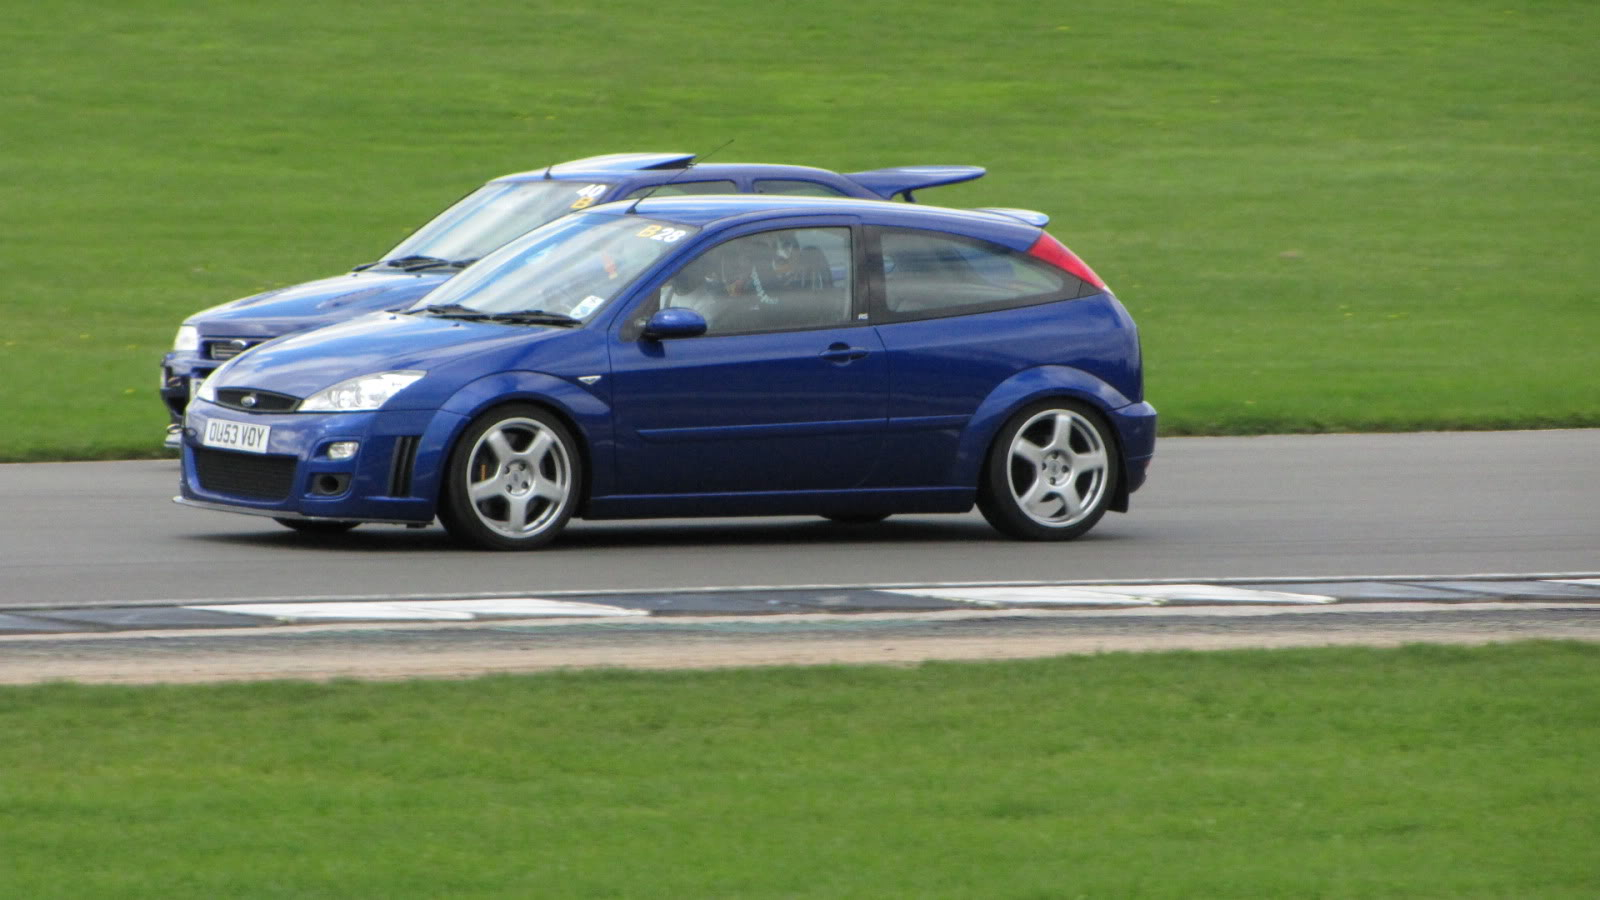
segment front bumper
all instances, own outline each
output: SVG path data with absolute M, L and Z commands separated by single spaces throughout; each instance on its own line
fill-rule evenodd
M 173 499 L 187 506 L 274 517 L 415 524 L 432 522 L 449 438 L 461 423 L 458 416 L 436 411 L 392 411 L 308 414 L 254 414 L 228 409 L 198 399 L 190 403 L 181 434 L 182 452 L 181 493 Z M 200 439 L 212 418 L 271 427 L 264 453 L 206 447 Z M 355 440 L 359 445 L 354 457 L 333 460 L 327 451 L 333 443 Z

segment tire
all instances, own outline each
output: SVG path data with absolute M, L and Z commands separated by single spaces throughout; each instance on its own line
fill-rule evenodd
M 836 523 L 848 525 L 862 525 L 873 524 L 889 518 L 890 513 L 856 513 L 854 514 L 837 514 L 825 515 L 824 518 Z
M 362 523 L 355 521 L 334 521 L 308 520 L 284 518 L 274 518 L 274 521 L 283 526 L 297 532 L 310 535 L 332 535 L 346 532 L 356 527 Z
M 1112 432 L 1102 416 L 1084 403 L 1065 399 L 1053 399 L 1028 406 L 1012 417 L 997 435 L 986 460 L 979 492 L 979 509 L 994 528 L 1011 537 L 1029 540 L 1070 540 L 1090 530 L 1104 514 L 1114 494 L 1119 475 L 1120 457 Z
M 462 434 L 453 448 L 446 471 L 439 511 L 441 523 L 456 540 L 486 550 L 529 550 L 548 544 L 564 528 L 577 505 L 582 486 L 582 464 L 576 443 L 565 426 L 553 414 L 533 405 L 519 404 L 496 408 L 479 417 Z

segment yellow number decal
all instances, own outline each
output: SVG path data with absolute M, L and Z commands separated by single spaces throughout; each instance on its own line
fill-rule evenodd
M 648 238 L 653 236 L 662 229 L 660 225 L 649 225 L 637 232 L 636 236 Z
M 579 198 L 571 204 L 570 209 L 577 210 L 585 208 L 591 205 L 595 202 L 593 197 L 584 196 Z

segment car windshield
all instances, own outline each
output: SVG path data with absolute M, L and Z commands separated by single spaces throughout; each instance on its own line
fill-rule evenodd
M 436 259 L 441 261 L 472 260 L 481 257 L 522 234 L 568 213 L 595 204 L 611 186 L 603 183 L 551 180 L 490 183 L 465 197 L 437 216 L 383 256 L 384 260 Z
M 586 320 L 615 297 L 651 265 L 700 229 L 631 215 L 585 214 L 564 217 L 516 240 L 424 297 L 412 310 L 446 315 L 545 312 Z

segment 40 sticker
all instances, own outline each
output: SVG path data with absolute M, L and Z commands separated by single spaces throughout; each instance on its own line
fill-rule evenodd
M 607 186 L 603 184 L 589 184 L 578 190 L 576 198 L 568 209 L 577 210 L 586 208 L 592 205 L 605 193 Z

